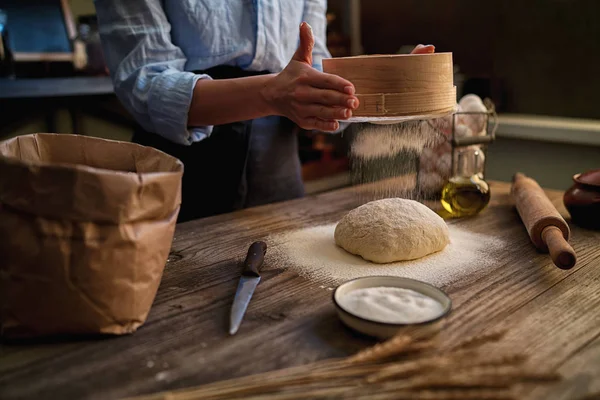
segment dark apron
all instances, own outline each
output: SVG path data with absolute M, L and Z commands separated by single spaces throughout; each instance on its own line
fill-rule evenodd
M 182 185 L 182 203 L 178 221 L 181 222 L 233 211 L 238 209 L 302 197 L 304 193 L 298 150 L 297 138 L 294 132 L 294 125 L 290 120 L 274 116 L 254 120 L 216 126 L 209 138 L 188 146 L 176 144 L 156 134 L 139 129 L 134 132 L 133 142 L 156 148 L 181 160 L 185 166 Z M 216 67 L 204 72 L 208 74 L 214 79 L 227 79 L 262 74 L 249 72 L 234 67 Z

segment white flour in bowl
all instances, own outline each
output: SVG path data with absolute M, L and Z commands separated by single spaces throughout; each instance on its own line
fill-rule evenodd
M 335 244 L 334 237 L 335 223 L 307 228 L 273 236 L 268 239 L 269 247 L 265 260 L 265 266 L 273 266 L 292 269 L 302 276 L 313 281 L 328 284 L 337 284 L 356 278 L 370 276 L 396 276 L 419 280 L 440 287 L 444 286 L 465 277 L 484 272 L 495 265 L 505 241 L 495 237 L 473 233 L 449 224 L 450 244 L 442 251 L 417 260 L 384 264 L 375 264 L 347 252 Z
M 440 302 L 428 296 L 410 289 L 393 287 L 371 287 L 353 290 L 339 298 L 338 303 L 345 310 L 359 317 L 373 321 L 385 323 L 398 324 L 414 324 L 432 320 L 442 315 L 444 308 Z

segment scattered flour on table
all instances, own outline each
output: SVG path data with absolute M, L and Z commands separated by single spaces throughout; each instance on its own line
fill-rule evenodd
M 449 224 L 450 244 L 442 251 L 417 260 L 380 264 L 372 263 L 349 253 L 336 245 L 334 239 L 335 224 L 316 226 L 272 236 L 268 240 L 270 245 L 265 259 L 269 264 L 292 269 L 305 278 L 322 283 L 338 284 L 348 280 L 368 276 L 397 276 L 419 280 L 441 287 L 466 277 L 484 273 L 489 268 L 496 264 L 500 251 L 504 245 L 504 241 L 496 237 L 473 233 Z

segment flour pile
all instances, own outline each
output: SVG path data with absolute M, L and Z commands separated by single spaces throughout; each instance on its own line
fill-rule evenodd
M 441 217 L 422 203 L 408 199 L 396 198 L 388 198 L 367 203 L 350 211 L 339 222 L 335 230 L 334 237 L 336 244 L 350 253 L 360 256 L 369 261 L 380 263 L 386 263 L 418 259 L 433 253 L 443 250 L 449 242 L 449 230 L 447 225 Z
M 442 251 L 417 260 L 382 264 L 374 264 L 347 252 L 336 245 L 334 239 L 335 224 L 328 224 L 294 231 L 270 237 L 265 264 L 284 266 L 294 270 L 300 275 L 310 280 L 326 284 L 337 284 L 356 278 L 370 276 L 396 276 L 420 280 L 441 287 L 467 277 L 474 277 L 478 274 L 483 274 L 496 264 L 504 243 L 500 238 L 473 233 L 449 224 L 450 244 Z

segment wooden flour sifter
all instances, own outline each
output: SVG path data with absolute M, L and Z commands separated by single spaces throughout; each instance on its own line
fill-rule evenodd
M 429 54 L 411 54 L 373 55 L 322 59 L 324 72 L 337 75 L 351 82 L 355 86 L 356 94 L 360 104 L 348 121 L 353 122 L 366 122 L 388 124 L 417 119 L 429 119 L 451 114 L 456 108 L 456 87 L 453 82 L 453 68 L 452 53 L 433 53 Z
M 571 269 L 576 263 L 576 254 L 568 242 L 570 235 L 570 230 L 568 225 L 550 201 L 536 181 L 520 173 L 516 173 L 513 178 L 513 183 L 511 189 L 511 194 L 514 200 L 518 212 L 527 230 L 531 240 L 540 251 L 549 253 L 555 265 L 562 269 Z

